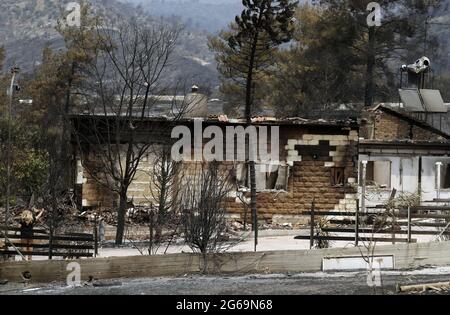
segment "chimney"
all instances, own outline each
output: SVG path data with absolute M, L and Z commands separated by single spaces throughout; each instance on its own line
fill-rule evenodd
M 185 98 L 185 102 L 184 106 L 186 106 L 186 110 L 184 116 L 194 118 L 207 118 L 208 114 L 207 104 L 208 100 L 207 96 L 202 94 L 198 92 L 200 88 L 196 85 L 193 85 L 191 89 L 191 93 L 187 94 Z

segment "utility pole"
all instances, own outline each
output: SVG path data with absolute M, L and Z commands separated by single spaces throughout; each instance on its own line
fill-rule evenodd
M 9 102 L 7 124 L 8 124 L 7 147 L 7 168 L 6 191 L 6 198 L 5 221 L 4 233 L 5 241 L 5 250 L 7 247 L 7 238 L 8 224 L 10 208 L 10 189 L 11 167 L 11 134 L 12 112 L 13 95 L 14 89 L 14 84 L 16 76 L 20 70 L 18 67 L 13 67 L 11 70 L 12 77 L 9 92 Z

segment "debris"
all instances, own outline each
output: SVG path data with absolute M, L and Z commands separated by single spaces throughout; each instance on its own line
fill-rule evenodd
M 437 291 L 439 291 L 437 292 L 450 290 L 450 282 L 440 282 L 436 283 L 421 284 L 411 285 L 405 285 L 403 286 L 397 285 L 397 291 L 400 292 L 417 292 L 421 293 L 425 292 L 429 290 Z
M 93 279 L 95 278 L 91 275 L 89 275 L 88 280 L 83 283 L 83 286 L 92 286 L 94 282 L 94 280 L 98 280 L 97 279 Z
M 239 222 L 235 221 L 232 224 L 233 229 L 238 230 L 242 230 L 244 227 L 244 225 Z
M 0 285 L 4 285 L 8 284 L 8 280 L 4 279 L 5 280 L 0 279 Z
M 94 287 L 105 287 L 118 286 L 122 286 L 122 282 L 118 281 L 112 281 L 106 282 L 98 281 L 94 281 L 93 284 Z

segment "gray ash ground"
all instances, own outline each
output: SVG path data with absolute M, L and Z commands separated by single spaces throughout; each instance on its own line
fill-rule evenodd
M 100 286 L 86 285 L 82 287 L 72 288 L 54 284 L 43 286 L 35 285 L 26 287 L 22 284 L 11 284 L 0 286 L 0 294 L 29 295 L 152 295 L 283 295 L 298 295 L 302 294 L 309 295 L 335 295 L 339 294 L 352 295 L 375 294 L 372 288 L 367 287 L 367 274 L 363 272 L 331 273 L 319 273 L 257 275 L 235 276 L 187 276 L 175 278 L 161 278 L 120 279 L 96 282 Z M 383 290 L 377 289 L 376 294 L 385 294 L 389 295 L 396 294 L 396 284 L 414 284 L 450 281 L 450 268 L 431 269 L 401 272 L 397 271 L 383 272 Z M 450 292 L 428 292 L 428 294 L 447 294 Z

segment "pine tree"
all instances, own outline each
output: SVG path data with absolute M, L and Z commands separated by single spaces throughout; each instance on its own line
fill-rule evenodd
M 215 49 L 219 66 L 219 70 L 225 78 L 238 84 L 242 88 L 245 101 L 245 116 L 248 126 L 252 123 L 253 106 L 255 102 L 257 84 L 269 67 L 273 65 L 275 52 L 280 45 L 290 41 L 293 33 L 292 21 L 297 3 L 289 0 L 242 0 L 244 8 L 241 15 L 236 17 L 235 24 L 231 26 L 230 35 L 224 44 L 223 37 L 215 40 Z M 251 206 L 253 221 L 253 228 L 255 232 L 255 251 L 257 243 L 257 223 L 255 161 L 249 161 L 250 176 Z M 249 145 L 247 139 L 247 153 Z
M 271 94 L 269 100 L 273 107 L 277 116 L 281 117 L 292 116 L 304 116 L 314 110 L 325 109 L 335 102 L 357 102 L 363 98 L 363 77 L 358 73 L 363 60 L 352 48 L 357 42 L 355 25 L 349 21 L 346 14 L 339 11 L 307 6 L 301 6 L 296 13 L 296 25 L 292 44 L 290 48 L 279 52 L 277 56 L 277 66 L 271 74 L 270 87 Z
M 0 73 L 2 73 L 3 69 L 3 64 L 5 56 L 4 49 L 4 47 L 2 46 L 0 46 Z
M 430 9 L 439 7 L 439 2 L 430 4 L 425 1 L 397 0 L 389 0 L 377 1 L 382 10 L 382 18 L 380 27 L 367 24 L 368 5 L 372 0 L 325 0 L 321 1 L 332 10 L 338 10 L 342 12 L 346 12 L 349 19 L 356 27 L 358 40 L 354 48 L 355 52 L 364 59 L 364 103 L 365 107 L 374 105 L 374 100 L 376 96 L 387 97 L 391 96 L 392 88 L 389 92 L 389 86 L 395 86 L 394 78 L 396 74 L 389 68 L 389 61 L 398 60 L 401 55 L 406 55 L 409 50 L 422 55 L 422 40 L 425 18 L 429 13 Z M 385 83 L 383 88 L 380 88 L 377 77 L 382 79 Z
M 278 54 L 277 67 L 271 77 L 271 86 L 269 90 L 273 91 L 270 101 L 278 114 L 304 116 L 314 109 L 326 110 L 331 104 L 348 103 L 363 103 L 369 107 L 376 101 L 392 102 L 398 99 L 398 72 L 401 64 L 409 63 L 423 54 L 425 20 L 428 14 L 428 9 L 418 3 L 414 4 L 407 0 L 385 1 L 379 2 L 383 13 L 380 27 L 372 27 L 367 24 L 367 5 L 369 1 L 351 1 L 323 0 L 320 7 L 301 6 L 297 11 L 294 38 L 291 48 Z M 436 41 L 428 34 L 428 45 L 436 50 Z

